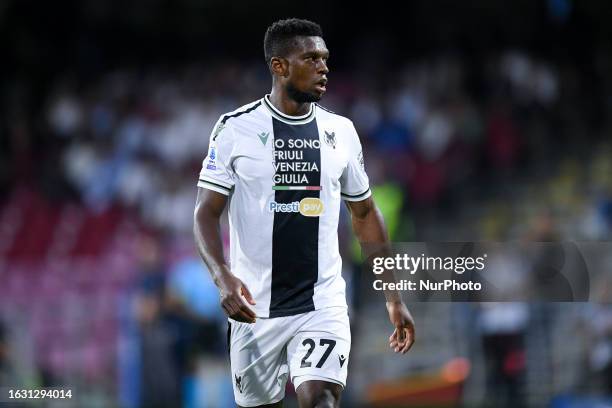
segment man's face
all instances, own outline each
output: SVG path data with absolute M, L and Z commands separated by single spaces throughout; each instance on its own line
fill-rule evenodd
M 291 53 L 286 58 L 288 63 L 287 72 L 288 75 L 284 78 L 284 84 L 290 97 L 299 103 L 319 101 L 326 90 L 327 76 L 328 71 L 327 62 L 329 54 L 324 41 L 321 37 L 314 36 L 310 37 L 296 37 L 296 45 Z

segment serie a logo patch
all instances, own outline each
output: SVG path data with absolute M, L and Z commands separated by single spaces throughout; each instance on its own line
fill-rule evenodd
M 215 162 L 216 156 L 216 150 L 214 145 L 211 145 L 209 151 L 208 158 L 208 162 L 206 168 L 209 170 L 216 170 L 216 166 Z

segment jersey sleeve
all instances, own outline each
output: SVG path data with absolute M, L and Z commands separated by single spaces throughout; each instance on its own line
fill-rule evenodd
M 361 201 L 369 197 L 371 193 L 369 186 L 369 180 L 365 170 L 365 166 L 361 144 L 357 133 L 351 121 L 349 125 L 349 143 L 348 152 L 349 156 L 348 163 L 341 177 L 341 198 L 347 201 Z
M 220 117 L 210 137 L 208 153 L 203 161 L 197 185 L 220 193 L 225 195 L 229 195 L 235 183 L 235 174 L 231 167 L 233 148 L 233 130 L 224 123 Z

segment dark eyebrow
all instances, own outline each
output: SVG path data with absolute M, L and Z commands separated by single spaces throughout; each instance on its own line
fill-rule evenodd
M 302 54 L 302 57 L 318 56 L 322 56 L 324 57 L 329 58 L 329 51 L 322 52 L 316 51 L 309 51 Z

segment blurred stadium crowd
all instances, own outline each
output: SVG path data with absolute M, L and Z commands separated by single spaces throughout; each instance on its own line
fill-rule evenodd
M 56 78 L 44 93 L 41 111 L 29 111 L 24 82 L 3 86 L 0 167 L 0 386 L 73 386 L 88 406 L 233 406 L 224 342 L 225 319 L 218 305 L 218 293 L 194 251 L 191 235 L 196 180 L 214 123 L 221 114 L 263 96 L 270 88 L 270 77 L 264 63 L 227 60 L 212 63 L 118 68 L 87 81 L 68 72 Z M 476 58 L 445 51 L 407 60 L 373 74 L 358 69 L 335 72 L 332 56 L 329 91 L 320 104 L 353 120 L 362 140 L 367 171 L 394 241 L 581 240 L 609 241 L 612 237 L 612 76 L 612 54 L 594 54 L 594 63 L 585 67 L 575 60 L 543 57 L 519 48 L 497 50 Z M 407 364 L 391 360 L 382 347 L 384 310 L 360 303 L 357 260 L 345 213 L 340 230 L 353 317 L 364 316 L 355 326 L 351 375 L 356 385 L 347 387 L 345 398 L 353 407 L 366 400 L 384 407 L 393 391 L 389 378 L 409 378 L 398 387 L 406 390 L 413 381 L 425 381 L 424 389 L 445 389 L 448 370 L 429 383 L 416 375 L 429 375 L 442 367 L 465 374 L 440 401 L 413 390 L 403 397 L 415 404 L 510 406 L 572 406 L 575 397 L 612 395 L 612 310 L 608 305 L 582 304 L 413 305 L 420 336 Z M 374 388 L 364 376 L 374 368 L 381 371 Z M 227 244 L 227 223 L 222 229 Z

